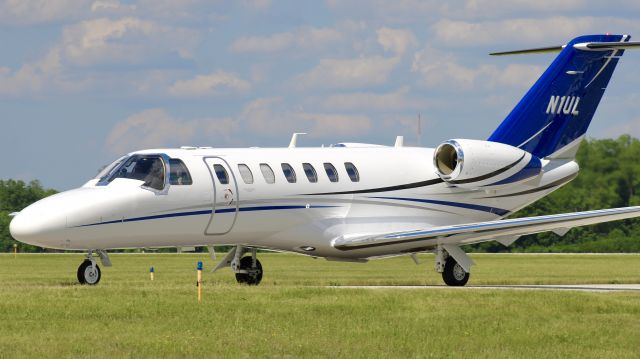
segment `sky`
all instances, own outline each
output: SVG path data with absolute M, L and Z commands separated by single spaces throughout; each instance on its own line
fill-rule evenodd
M 486 139 L 550 63 L 555 54 L 491 57 L 488 52 L 564 44 L 577 35 L 592 33 L 622 33 L 640 41 L 640 1 L 546 0 L 453 0 L 333 0 L 317 1 L 237 0 L 233 1 L 165 0 L 0 0 L 0 169 L 0 179 L 40 180 L 45 187 L 65 190 L 79 186 L 96 175 L 98 169 L 130 151 L 149 148 L 186 146 L 241 147 L 287 146 L 293 132 L 308 132 L 298 140 L 299 147 L 346 142 L 363 142 L 393 145 L 396 135 L 405 135 L 405 143 L 434 147 L 451 138 Z M 627 51 L 619 64 L 587 135 L 596 138 L 609 138 L 628 133 L 640 138 L 640 52 Z M 421 119 L 421 136 L 418 136 L 418 114 Z

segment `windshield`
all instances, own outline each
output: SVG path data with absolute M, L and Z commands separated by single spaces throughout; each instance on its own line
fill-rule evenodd
M 117 171 L 111 174 L 108 180 L 110 182 L 117 178 L 123 178 L 144 181 L 143 186 L 149 187 L 157 190 L 161 190 L 164 188 L 165 180 L 165 167 L 164 162 L 160 156 L 154 155 L 148 156 L 133 156 L 126 160 L 123 164 L 118 167 Z
M 101 180 L 108 176 L 111 172 L 123 162 L 128 156 L 124 156 L 119 158 L 110 164 L 102 167 L 98 172 L 98 174 L 93 178 Z

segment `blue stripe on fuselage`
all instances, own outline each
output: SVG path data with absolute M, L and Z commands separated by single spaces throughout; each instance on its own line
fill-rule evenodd
M 436 200 L 420 199 L 414 198 L 392 197 L 370 197 L 368 198 L 385 199 L 396 200 L 416 202 L 426 203 L 440 205 L 456 207 L 469 209 L 487 212 L 495 214 L 500 216 L 504 216 L 510 213 L 510 211 L 498 208 L 472 204 L 446 201 Z
M 121 220 L 117 220 L 104 222 L 100 222 L 76 226 L 76 228 L 81 227 L 85 227 L 109 224 L 133 222 L 169 218 L 203 215 L 210 215 L 213 210 L 203 210 L 199 211 L 182 212 L 140 217 L 128 218 Z M 266 206 L 244 207 L 238 209 L 239 212 L 262 211 L 282 210 L 299 209 L 335 208 L 339 206 L 310 205 L 308 208 L 306 205 L 282 205 L 280 206 Z M 237 208 L 227 208 L 215 210 L 215 214 L 230 213 L 234 213 Z

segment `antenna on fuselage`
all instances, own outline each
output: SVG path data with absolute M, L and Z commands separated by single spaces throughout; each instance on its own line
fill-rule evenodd
M 417 144 L 418 146 L 422 146 L 422 133 L 421 118 L 421 114 L 419 111 L 418 115 L 417 124 Z
M 296 148 L 297 144 L 297 141 L 298 135 L 305 135 L 308 133 L 293 133 L 290 143 L 288 147 L 291 148 Z

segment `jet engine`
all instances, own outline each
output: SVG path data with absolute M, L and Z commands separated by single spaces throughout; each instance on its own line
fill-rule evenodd
M 496 142 L 464 139 L 455 139 L 444 142 L 435 149 L 433 161 L 436 172 L 446 183 L 465 188 L 487 188 L 506 187 L 532 179 L 540 175 L 542 171 L 541 160 L 527 151 L 508 145 Z

